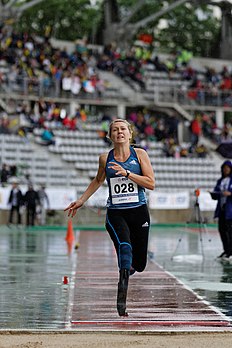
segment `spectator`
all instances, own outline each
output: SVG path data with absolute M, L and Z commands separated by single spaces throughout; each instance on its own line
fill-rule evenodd
M 1 119 L 0 117 L 0 134 L 9 134 L 10 132 L 9 127 L 9 123 L 8 116 L 4 114 L 2 117 Z
M 10 178 L 11 177 L 16 177 L 17 175 L 17 166 L 15 165 L 11 165 L 9 171 Z
M 108 136 L 109 126 L 111 118 L 109 116 L 105 115 L 103 115 L 101 125 L 101 131 L 99 132 L 99 136 L 104 140 L 105 144 L 107 144 L 109 146 L 111 145 L 111 141 Z
M 7 165 L 7 164 L 4 163 L 2 166 L 1 173 L 1 183 L 3 187 L 7 184 L 9 175 L 9 169 Z
M 54 135 L 52 131 L 47 128 L 44 128 L 44 129 L 41 135 L 41 138 L 45 145 L 53 145 L 55 144 Z
M 18 184 L 15 180 L 12 185 L 12 189 L 11 189 L 8 201 L 8 203 L 10 206 L 9 223 L 10 224 L 14 223 L 13 222 L 14 213 L 16 212 L 17 216 L 17 224 L 21 224 L 21 216 L 20 207 L 22 206 L 23 202 L 23 196 L 21 191 L 18 186 Z
M 211 194 L 211 198 L 218 201 L 215 212 L 214 217 L 218 219 L 218 228 L 220 235 L 223 247 L 223 251 L 219 257 L 227 260 L 232 260 L 232 165 L 231 161 L 226 160 L 221 167 L 221 176 L 217 182 L 215 188 Z
M 196 147 L 198 143 L 199 139 L 200 136 L 202 131 L 201 129 L 200 116 L 195 116 L 190 125 L 191 139 L 191 147 L 192 149 Z
M 33 185 L 29 185 L 28 187 L 28 191 L 25 193 L 24 198 L 24 202 L 26 206 L 26 225 L 29 226 L 34 226 L 35 222 L 36 212 L 36 208 L 39 204 L 40 203 L 39 199 L 38 192 L 34 190 Z
M 202 158 L 206 158 L 208 152 L 207 149 L 204 144 L 199 144 L 201 145 L 196 146 L 195 151 L 197 155 L 197 157 Z

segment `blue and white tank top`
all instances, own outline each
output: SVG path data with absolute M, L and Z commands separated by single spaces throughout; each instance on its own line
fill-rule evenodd
M 140 175 L 142 175 L 141 167 L 137 156 L 136 152 L 133 147 L 130 147 L 130 155 L 128 159 L 124 162 L 117 161 L 114 157 L 114 148 L 109 152 L 106 163 L 106 177 L 109 189 L 109 197 L 107 201 L 107 207 L 111 209 L 121 209 L 138 207 L 147 203 L 147 201 L 144 188 L 138 185 L 128 178 L 121 176 L 115 174 L 115 170 L 109 168 L 109 162 L 115 162 L 122 166 L 125 170 L 129 170 L 133 173 Z

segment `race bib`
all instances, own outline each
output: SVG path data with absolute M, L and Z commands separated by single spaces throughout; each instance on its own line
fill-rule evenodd
M 139 202 L 138 191 L 138 185 L 129 179 L 130 178 L 121 177 L 110 178 L 110 183 L 112 198 L 112 204 L 116 204 L 129 203 Z

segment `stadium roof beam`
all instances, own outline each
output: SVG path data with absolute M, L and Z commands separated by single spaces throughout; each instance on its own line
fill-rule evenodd
M 4 7 L 7 9 L 10 8 L 16 4 L 18 0 L 11 0 L 7 3 L 6 3 Z
M 105 29 L 103 33 L 103 40 L 104 44 L 108 44 L 115 42 L 122 47 L 126 47 L 138 30 L 140 28 L 147 25 L 148 23 L 157 19 L 165 14 L 170 11 L 183 4 L 187 2 L 191 3 L 196 6 L 206 4 L 219 7 L 221 9 L 222 17 L 221 21 L 222 25 L 220 45 L 220 58 L 228 59 L 232 59 L 232 3 L 227 0 L 218 1 L 210 0 L 177 0 L 166 6 L 165 6 L 160 10 L 141 20 L 136 23 L 129 23 L 132 18 L 140 9 L 144 5 L 145 1 L 143 0 L 138 0 L 136 4 L 132 8 L 130 14 L 125 18 L 120 21 L 112 20 L 112 6 L 117 6 L 117 0 L 104 0 L 105 8 Z
M 131 10 L 130 14 L 121 21 L 120 24 L 122 26 L 126 25 L 131 19 L 138 11 L 144 4 L 144 0 L 139 0 L 134 6 Z
M 44 1 L 45 0 L 33 0 L 24 4 L 19 7 L 19 11 L 22 12 L 40 3 Z
M 189 0 L 178 0 L 169 5 L 164 7 L 164 8 L 157 12 L 149 16 L 142 20 L 141 20 L 134 24 L 134 26 L 136 30 L 141 27 L 144 26 L 150 22 L 155 20 L 162 16 L 166 13 L 172 10 L 188 1 Z
M 120 22 L 116 23 L 110 23 L 111 14 L 109 11 L 110 6 L 106 6 L 111 2 L 114 3 L 114 0 L 105 0 L 105 23 L 107 24 L 104 33 L 104 43 L 107 44 L 111 43 L 112 41 L 116 41 L 119 45 L 124 46 L 127 44 L 127 41 L 131 40 L 131 39 L 139 28 L 146 25 L 148 23 L 157 19 L 166 13 L 190 0 L 176 0 L 171 4 L 163 8 L 159 11 L 149 16 L 142 20 L 132 24 L 128 22 L 137 11 L 141 8 L 144 3 L 144 1 L 139 0 L 136 4 L 132 9 L 131 14 L 126 18 Z

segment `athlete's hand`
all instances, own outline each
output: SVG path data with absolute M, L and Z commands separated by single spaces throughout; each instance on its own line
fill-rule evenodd
M 68 211 L 68 217 L 72 216 L 71 217 L 71 218 L 74 217 L 78 209 L 82 207 L 84 203 L 83 202 L 80 198 L 79 200 L 78 200 L 74 202 L 70 203 L 68 207 L 64 209 L 64 211 Z
M 109 162 L 110 165 L 109 168 L 113 169 L 117 172 L 114 174 L 119 175 L 126 176 L 126 174 L 127 174 L 125 169 L 120 165 L 114 162 Z

